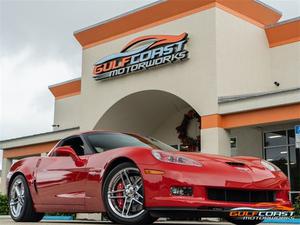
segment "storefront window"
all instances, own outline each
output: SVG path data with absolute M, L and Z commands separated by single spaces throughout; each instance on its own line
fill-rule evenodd
M 295 131 L 293 130 L 288 130 L 288 144 L 291 145 L 295 145 Z
M 265 159 L 273 163 L 279 167 L 289 178 L 291 187 L 291 195 L 293 200 L 296 195 L 300 192 L 300 149 L 295 147 L 295 132 L 293 128 L 289 130 L 277 131 L 268 132 L 264 133 L 264 143 Z
M 289 162 L 290 168 L 290 173 L 291 189 L 294 190 L 300 190 L 300 148 L 296 149 L 295 146 L 291 146 L 290 148 L 289 146 L 290 156 L 290 164 Z
M 276 146 L 285 145 L 287 144 L 286 135 L 286 131 L 279 131 L 275 132 L 271 132 L 265 133 L 265 147 L 269 147 Z
M 266 153 L 266 160 L 270 162 L 271 162 L 277 166 L 288 176 L 287 163 L 288 157 L 288 153 L 286 147 L 273 147 L 271 148 L 266 148 L 265 155 Z

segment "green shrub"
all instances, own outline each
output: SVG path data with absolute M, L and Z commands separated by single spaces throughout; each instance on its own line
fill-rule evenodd
M 9 213 L 8 203 L 8 199 L 6 195 L 1 195 L 0 193 L 0 215 L 8 215 Z

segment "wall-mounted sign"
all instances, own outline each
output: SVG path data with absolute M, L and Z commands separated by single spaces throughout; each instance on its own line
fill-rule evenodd
M 112 54 L 101 59 L 94 64 L 93 72 L 95 80 L 100 80 L 113 77 L 125 75 L 131 73 L 136 72 L 154 67 L 165 64 L 172 63 L 186 59 L 187 59 L 189 51 L 185 50 L 185 45 L 187 41 L 188 33 L 183 33 L 179 35 L 155 35 L 143 36 L 135 39 L 130 42 L 124 47 L 120 53 Z

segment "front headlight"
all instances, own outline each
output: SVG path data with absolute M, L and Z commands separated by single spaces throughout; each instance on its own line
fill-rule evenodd
M 274 164 L 269 162 L 265 160 L 261 160 L 261 164 L 267 169 L 274 172 L 275 171 L 280 171 L 280 168 L 279 168 L 275 165 Z
M 165 152 L 158 150 L 152 150 L 152 155 L 158 160 L 164 162 L 177 164 L 194 166 L 201 167 L 202 167 L 202 164 L 199 162 L 194 160 L 187 157 L 182 156 L 173 154 L 174 153 Z

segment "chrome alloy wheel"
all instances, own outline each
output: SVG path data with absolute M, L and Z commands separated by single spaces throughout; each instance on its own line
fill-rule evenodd
M 10 193 L 10 203 L 9 201 L 10 210 L 11 214 L 15 217 L 19 217 L 24 206 L 25 200 L 25 194 L 24 185 L 21 179 L 17 179 L 12 185 Z
M 113 176 L 109 183 L 107 197 L 109 205 L 115 214 L 123 218 L 128 218 L 126 219 L 134 218 L 142 214 L 144 211 L 143 181 L 142 181 L 140 173 L 138 169 L 133 167 L 129 167 L 121 170 Z

